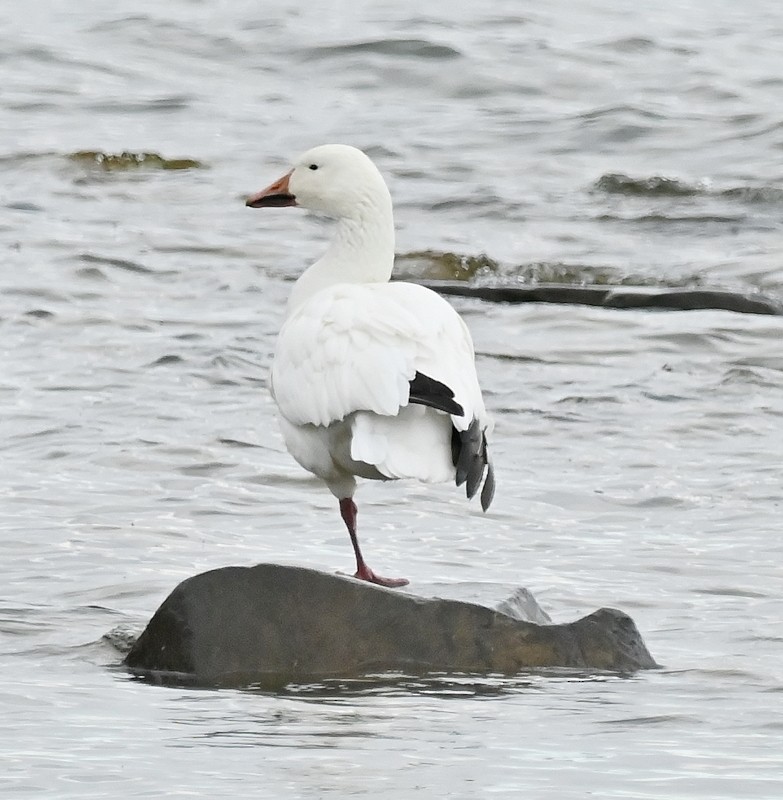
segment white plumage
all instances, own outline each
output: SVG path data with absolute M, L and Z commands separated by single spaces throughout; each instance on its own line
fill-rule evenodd
M 356 507 L 352 500 L 357 476 L 372 479 L 415 478 L 426 482 L 465 481 L 469 498 L 476 492 L 483 478 L 482 505 L 486 510 L 494 492 L 494 477 L 486 446 L 486 432 L 490 427 L 475 369 L 472 339 L 464 322 L 447 302 L 431 290 L 409 283 L 389 283 L 394 254 L 394 235 L 390 195 L 380 174 L 363 152 L 344 145 L 325 145 L 306 152 L 288 174 L 246 202 L 253 207 L 299 205 L 337 217 L 336 233 L 326 254 L 299 278 L 291 295 L 287 316 L 277 340 L 272 371 L 272 390 L 282 418 L 281 425 L 287 448 L 299 464 L 322 479 L 340 502 L 341 513 L 349 531 L 357 559 L 357 576 L 384 585 L 403 585 L 407 580 L 380 578 L 364 564 L 356 535 Z

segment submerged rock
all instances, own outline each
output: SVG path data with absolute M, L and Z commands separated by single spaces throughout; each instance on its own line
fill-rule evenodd
M 298 567 L 263 564 L 252 567 L 223 567 L 184 580 L 162 604 L 126 657 L 124 663 L 136 674 L 157 680 L 212 685 L 280 684 L 338 676 L 355 676 L 388 671 L 418 674 L 433 672 L 490 673 L 512 674 L 528 668 L 557 667 L 625 671 L 656 667 L 632 619 L 620 611 L 605 608 L 569 624 L 540 624 L 520 619 L 532 600 L 528 593 L 517 593 L 507 607 L 509 613 L 459 601 L 420 597 L 346 577 Z
M 479 274 L 495 273 L 499 270 L 500 264 L 485 254 L 471 255 L 435 250 L 423 250 L 397 254 L 395 258 L 395 271 L 396 279 L 431 279 L 467 281 Z
M 723 310 L 752 314 L 783 315 L 783 304 L 776 299 L 755 292 L 747 293 L 718 290 L 674 288 L 584 286 L 567 284 L 538 284 L 527 286 L 494 286 L 478 285 L 456 282 L 431 280 L 420 283 L 442 294 L 477 298 L 495 302 L 518 303 L 550 303 L 588 305 L 619 309 L 700 310 Z
M 91 167 L 97 167 L 107 171 L 123 171 L 142 167 L 169 170 L 178 170 L 199 168 L 203 166 L 200 162 L 189 158 L 165 158 L 157 153 L 124 151 L 120 153 L 109 153 L 85 150 L 73 153 L 68 156 L 69 160 Z
M 655 175 L 642 178 L 634 178 L 622 173 L 610 173 L 602 176 L 594 183 L 594 189 L 605 193 L 649 197 L 688 197 L 708 192 L 707 186 L 703 184 L 689 184 L 680 180 L 668 177 Z

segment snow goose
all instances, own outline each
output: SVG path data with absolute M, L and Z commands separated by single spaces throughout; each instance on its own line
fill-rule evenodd
M 349 532 L 356 559 L 356 577 L 387 587 L 405 586 L 407 579 L 379 577 L 364 561 L 357 538 L 357 508 L 353 500 L 357 477 L 380 480 L 415 478 L 429 483 L 455 480 L 458 487 L 465 483 L 467 498 L 472 498 L 481 486 L 481 507 L 486 511 L 493 498 L 495 482 L 486 439 L 490 424 L 477 378 L 472 340 L 466 325 L 449 303 L 428 288 L 405 282 L 390 282 L 394 258 L 394 229 L 391 198 L 383 177 L 368 156 L 350 145 L 323 145 L 307 151 L 282 178 L 245 201 L 252 208 L 299 206 L 337 219 L 334 234 L 326 253 L 298 278 L 290 295 L 285 320 L 277 339 L 271 377 L 272 393 L 278 407 L 286 447 L 300 465 L 323 480 L 339 502 L 340 513 Z

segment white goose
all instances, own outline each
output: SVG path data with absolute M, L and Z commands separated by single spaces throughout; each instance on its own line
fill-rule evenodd
M 384 578 L 374 573 L 363 560 L 356 533 L 357 508 L 353 500 L 357 477 L 381 480 L 415 478 L 429 483 L 456 480 L 457 487 L 465 483 L 468 499 L 474 496 L 482 482 L 481 505 L 485 511 L 492 501 L 495 484 L 486 438 L 489 421 L 476 374 L 472 339 L 464 322 L 446 301 L 429 289 L 410 283 L 389 283 L 394 261 L 394 230 L 391 198 L 381 173 L 362 151 L 346 145 L 323 145 L 305 152 L 286 175 L 245 202 L 252 208 L 298 206 L 337 218 L 335 234 L 326 253 L 297 279 L 289 300 L 286 319 L 278 336 L 272 370 L 272 392 L 280 412 L 282 430 L 287 448 L 300 465 L 323 480 L 337 499 L 353 545 L 357 566 L 355 577 L 385 586 L 403 586 L 408 580 Z

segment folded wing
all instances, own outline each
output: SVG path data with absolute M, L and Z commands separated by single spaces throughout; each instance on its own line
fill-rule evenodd
M 292 425 L 330 426 L 347 420 L 352 426 L 351 458 L 374 465 L 386 477 L 416 477 L 422 480 L 440 481 L 454 479 L 459 464 L 458 484 L 467 481 L 469 497 L 477 490 L 477 468 L 487 465 L 485 432 L 489 424 L 476 374 L 472 340 L 463 320 L 445 300 L 427 288 L 407 283 L 382 284 L 342 284 L 321 291 L 293 311 L 279 334 L 272 373 L 273 392 L 281 413 Z

